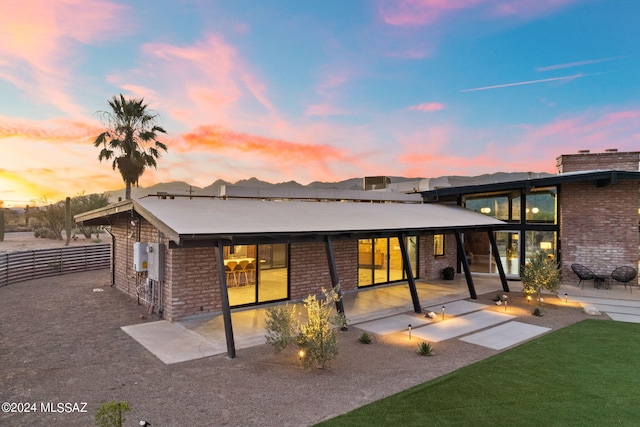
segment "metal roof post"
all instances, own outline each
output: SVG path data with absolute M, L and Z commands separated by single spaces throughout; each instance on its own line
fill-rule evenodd
M 407 236 L 405 234 L 401 234 L 398 236 L 400 249 L 402 254 L 404 271 L 406 275 L 415 312 L 418 313 L 422 313 L 419 298 L 417 291 L 414 277 L 409 259 L 408 253 L 405 240 Z
M 503 266 L 501 261 L 499 252 L 495 237 L 493 230 L 489 230 L 487 231 L 496 265 L 497 266 L 503 289 L 506 293 L 510 291 L 506 278 Z
M 458 253 L 458 257 L 462 264 L 469 291 L 470 297 L 472 299 L 477 299 L 477 295 L 471 274 L 469 265 L 464 249 L 461 233 L 460 231 L 455 231 L 455 236 L 457 244 Z
M 333 290 L 337 292 L 339 299 L 336 303 L 336 309 L 339 314 L 345 315 L 344 309 L 344 305 L 342 299 L 342 292 L 339 286 L 339 278 L 332 245 L 332 241 L 331 237 L 327 235 L 325 238 L 325 247 Z M 344 330 L 348 330 L 346 326 L 345 326 L 340 329 Z
M 229 301 L 224 262 L 223 255 L 223 244 L 219 239 L 215 247 L 215 253 L 217 268 L 219 275 L 220 290 L 224 323 L 228 357 L 235 358 L 236 354 Z

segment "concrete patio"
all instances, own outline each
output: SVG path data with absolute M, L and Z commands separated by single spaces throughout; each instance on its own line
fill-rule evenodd
M 408 333 L 408 324 L 412 325 L 412 336 L 428 341 L 436 342 L 451 339 L 458 339 L 495 349 L 503 349 L 547 332 L 549 328 L 541 328 L 515 321 L 515 316 L 485 310 L 488 306 L 469 301 L 469 292 L 463 275 L 452 281 L 418 282 L 417 287 L 423 314 L 414 313 L 407 283 L 372 288 L 344 294 L 343 302 L 349 325 L 379 335 L 401 332 Z M 121 327 L 123 330 L 164 363 L 171 364 L 227 353 L 225 332 L 222 315 L 218 314 L 194 318 L 178 322 L 159 321 Z M 610 290 L 596 289 L 589 283 L 581 289 L 571 282 L 563 285 L 558 295 L 544 295 L 545 298 L 558 298 L 594 307 L 614 320 L 640 323 L 640 294 L 637 285 L 635 293 L 621 285 L 614 285 Z M 265 307 L 248 309 L 238 309 L 231 312 L 235 346 L 237 350 L 265 344 Z M 504 293 L 498 277 L 481 276 L 473 278 L 477 294 Z M 430 311 L 440 314 L 444 305 L 448 320 L 440 322 L 434 322 L 424 314 Z M 510 280 L 509 285 L 511 292 L 521 292 L 521 282 Z

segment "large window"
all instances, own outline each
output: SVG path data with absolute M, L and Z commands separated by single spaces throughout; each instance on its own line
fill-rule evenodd
M 403 261 L 399 241 L 397 237 L 391 238 L 361 239 L 358 243 L 358 286 L 370 286 L 376 284 L 395 282 L 406 279 L 403 267 Z M 417 274 L 417 237 L 411 236 L 406 238 L 406 245 L 410 264 L 415 277 Z
M 241 306 L 288 299 L 288 249 L 286 244 L 271 244 L 269 245 L 239 245 L 234 247 L 232 253 L 229 247 L 224 247 L 224 260 L 230 306 Z

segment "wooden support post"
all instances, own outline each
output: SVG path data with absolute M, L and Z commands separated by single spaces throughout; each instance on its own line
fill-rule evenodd
M 414 277 L 410 262 L 405 240 L 407 235 L 401 233 L 398 237 L 399 241 L 399 244 L 403 261 L 403 268 L 407 279 L 412 300 L 415 313 L 422 313 L 422 311 L 417 291 Z
M 219 275 L 220 291 L 225 332 L 227 347 L 227 353 L 229 358 L 235 358 L 236 354 L 230 308 L 225 269 L 223 255 L 223 245 L 221 241 L 218 241 L 215 250 L 215 256 Z
M 503 289 L 506 293 L 510 291 L 506 278 L 503 266 L 501 261 L 500 256 L 495 237 L 493 230 L 489 230 L 487 231 L 496 265 L 497 266 Z
M 461 234 L 459 231 L 455 231 L 455 236 L 457 244 L 458 254 L 458 259 L 461 261 L 465 275 L 470 296 L 471 299 L 477 299 L 477 296 L 470 270 L 470 268 L 467 257 L 465 252 Z

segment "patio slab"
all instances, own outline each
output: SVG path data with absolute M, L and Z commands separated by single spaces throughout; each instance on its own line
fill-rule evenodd
M 550 328 L 533 325 L 516 321 L 512 321 L 465 337 L 460 338 L 460 340 L 482 346 L 497 350 L 501 350 L 514 345 L 528 340 L 534 337 L 545 333 L 551 330 Z
M 478 311 L 488 307 L 488 305 L 471 302 L 464 300 L 460 300 L 456 301 L 453 301 L 445 304 L 432 306 L 425 309 L 427 311 L 431 311 L 441 316 L 442 311 L 442 307 L 445 306 L 445 314 L 447 315 L 458 316 L 476 311 Z
M 121 329 L 148 350 L 165 364 L 172 364 L 223 353 L 226 353 L 226 342 L 222 341 L 218 344 L 214 343 L 191 331 L 175 323 L 164 320 L 121 327 Z
M 361 329 L 376 334 L 381 335 L 408 330 L 408 325 L 412 325 L 413 328 L 424 325 L 431 322 L 432 320 L 423 316 L 425 315 L 415 315 L 402 314 L 380 319 L 374 321 L 370 321 L 353 325 Z
M 478 311 L 463 316 L 451 318 L 444 321 L 427 325 L 419 328 L 413 329 L 412 334 L 414 337 L 422 339 L 429 342 L 438 342 L 453 338 L 473 332 L 514 319 L 516 316 L 489 311 Z

